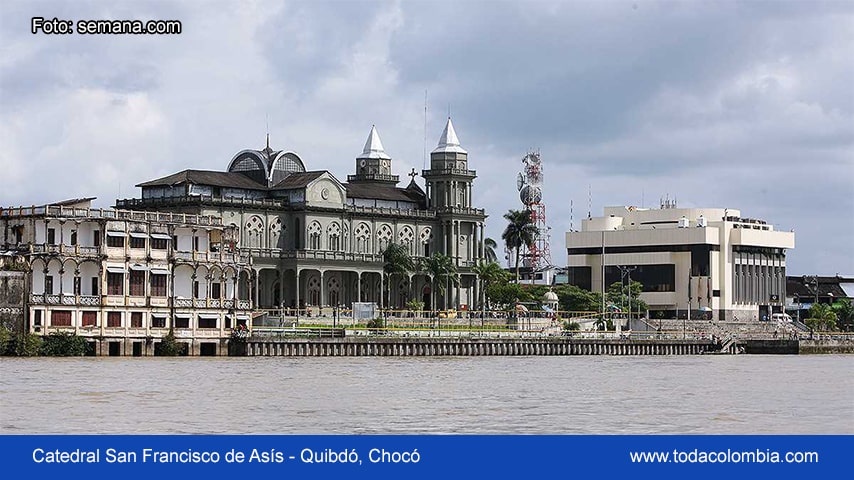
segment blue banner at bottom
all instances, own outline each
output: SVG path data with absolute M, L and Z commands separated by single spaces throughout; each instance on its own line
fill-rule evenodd
M 124 479 L 183 478 L 279 478 L 302 476 L 313 478 L 379 479 L 388 478 L 434 478 L 438 475 L 454 478 L 530 478 L 558 474 L 565 478 L 592 475 L 602 479 L 628 475 L 659 479 L 676 478 L 811 478 L 851 470 L 852 436 L 667 435 L 663 436 L 521 436 L 499 435 L 475 436 L 358 436 L 354 435 L 288 436 L 190 435 L 184 436 L 99 436 L 81 435 L 25 436 L 0 436 L 0 457 L 6 476 L 18 471 L 30 478 L 81 478 L 105 474 Z

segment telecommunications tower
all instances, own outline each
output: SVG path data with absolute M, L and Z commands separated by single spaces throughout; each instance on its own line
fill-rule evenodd
M 543 202 L 542 194 L 543 176 L 543 167 L 539 152 L 530 152 L 521 160 L 525 166 L 523 172 L 518 174 L 517 181 L 517 188 L 520 193 L 520 199 L 526 210 L 530 211 L 532 223 L 537 227 L 537 232 L 532 245 L 522 256 L 525 266 L 531 268 L 533 273 L 551 267 L 551 260 L 549 244 L 550 230 L 546 221 L 546 206 Z

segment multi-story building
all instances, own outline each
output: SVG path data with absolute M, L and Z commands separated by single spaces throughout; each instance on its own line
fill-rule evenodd
M 252 305 L 250 299 L 252 273 L 248 257 L 241 257 L 234 247 L 237 232 L 215 216 L 175 213 L 90 209 L 90 198 L 50 205 L 0 209 L 0 249 L 5 257 L 18 257 L 27 268 L 27 323 L 31 333 L 46 334 L 56 331 L 73 332 L 91 339 L 98 355 L 152 355 L 160 338 L 172 329 L 179 340 L 188 344 L 190 354 L 223 355 L 231 329 L 249 322 Z
M 581 231 L 566 233 L 568 282 L 595 292 L 601 292 L 615 282 L 640 281 L 643 285 L 642 299 L 650 306 L 651 314 L 665 318 L 687 317 L 727 320 L 760 320 L 784 311 L 786 296 L 786 250 L 794 247 L 794 233 L 776 231 L 765 221 L 741 217 L 740 211 L 731 209 L 693 208 L 676 208 L 675 202 L 664 202 L 659 210 L 630 207 L 605 207 L 603 217 L 584 219 Z
M 403 308 L 409 299 L 422 300 L 429 307 L 436 292 L 437 307 L 458 307 L 472 304 L 478 298 L 476 276 L 470 269 L 483 255 L 485 210 L 472 207 L 472 186 L 477 173 L 469 168 L 467 151 L 461 147 L 450 118 L 430 159 L 430 169 L 420 172 L 426 183 L 426 193 L 415 181 L 415 169 L 409 174 L 412 179 L 405 188 L 398 187 L 399 177 L 393 173 L 392 158 L 385 150 L 376 129 L 372 127 L 362 152 L 355 159 L 355 172 L 343 183 L 327 170 L 307 170 L 302 158 L 294 152 L 273 150 L 268 144 L 263 150 L 244 149 L 233 156 L 226 171 L 187 170 L 141 184 L 141 198 L 118 200 L 117 207 L 139 210 L 179 212 L 221 218 L 223 223 L 239 233 L 236 248 L 252 257 L 254 303 L 263 308 L 298 308 L 315 312 L 360 301 L 374 302 L 388 308 Z M 405 278 L 395 278 L 392 286 L 383 274 L 382 251 L 393 242 L 405 246 L 416 259 L 440 253 L 450 256 L 460 274 L 460 283 L 439 296 L 426 273 L 413 272 Z

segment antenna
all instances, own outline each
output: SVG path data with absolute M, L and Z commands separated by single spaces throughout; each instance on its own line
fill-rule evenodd
M 571 198 L 570 203 L 570 230 L 571 232 L 574 231 L 573 222 L 573 201 Z
M 268 149 L 270 148 L 269 139 L 269 116 L 266 112 L 265 114 L 266 130 L 266 148 Z
M 588 184 L 588 219 L 592 219 L 592 189 L 591 184 Z
M 427 166 L 426 164 L 427 156 L 427 126 L 428 104 L 428 91 L 429 90 L 425 89 L 424 106 L 424 146 L 422 164 L 422 169 L 426 170 Z

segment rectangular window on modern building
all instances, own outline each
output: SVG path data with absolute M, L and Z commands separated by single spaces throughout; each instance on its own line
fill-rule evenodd
M 131 324 L 131 328 L 142 328 L 143 326 L 142 317 L 142 313 L 140 312 L 132 312 L 131 315 L 131 321 L 130 319 Z
M 86 327 L 89 326 L 96 326 L 97 322 L 97 312 L 91 311 L 83 311 L 82 314 L 82 326 Z
M 121 312 L 108 312 L 107 317 L 107 327 L 116 328 L 122 327 Z
M 167 274 L 158 274 L 152 271 L 150 276 L 151 290 L 150 296 L 155 297 L 166 297 L 167 287 Z
M 71 326 L 72 311 L 51 311 L 51 326 Z
M 617 266 L 605 266 L 605 286 L 606 290 L 614 283 L 627 282 L 630 277 L 632 282 L 641 282 L 644 292 L 672 292 L 676 291 L 675 268 L 675 264 L 655 264 L 651 265 L 626 265 L 625 267 L 634 268 L 623 277 L 621 269 Z
M 124 283 L 124 273 L 107 272 L 107 295 L 123 295 L 124 293 L 123 287 Z
M 129 284 L 130 296 L 145 296 L 145 271 L 141 270 L 130 270 Z
M 567 273 L 568 283 L 589 291 L 592 291 L 592 267 L 567 267 Z

